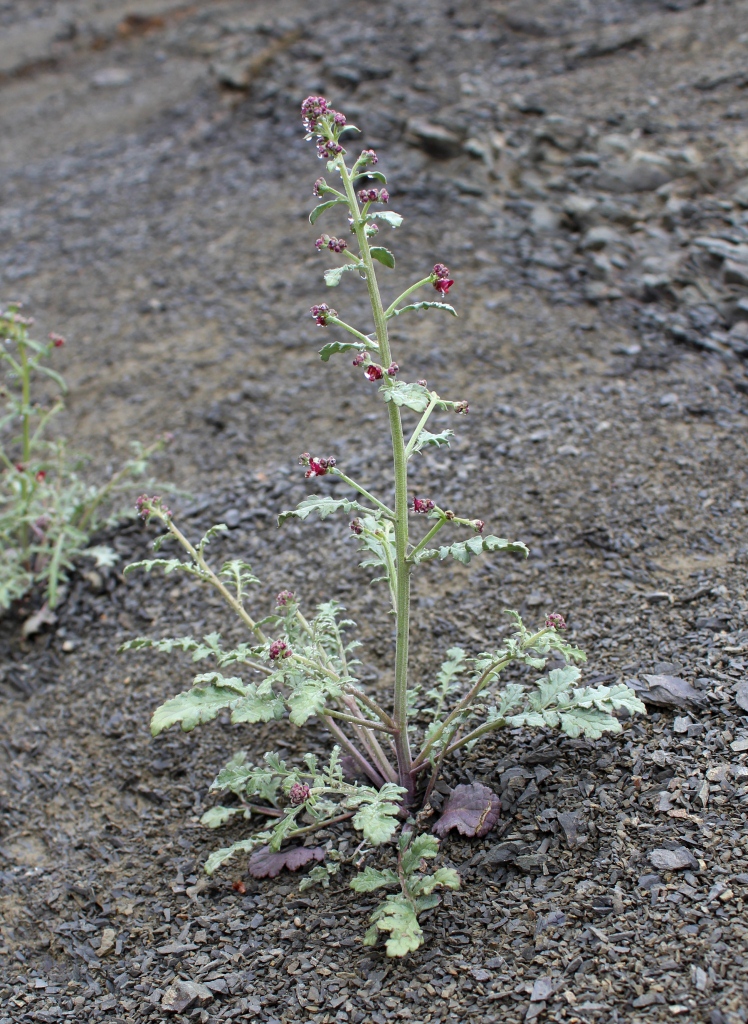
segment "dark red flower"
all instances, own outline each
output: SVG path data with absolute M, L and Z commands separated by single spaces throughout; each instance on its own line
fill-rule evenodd
M 328 458 L 312 457 L 308 453 L 304 453 L 300 458 L 300 464 L 308 466 L 305 476 L 307 478 L 326 475 L 336 464 L 336 459 L 333 457 Z
M 439 279 L 433 282 L 434 288 L 442 295 L 446 295 L 454 284 L 454 280 L 448 279 Z
M 49 338 L 53 343 L 56 348 L 62 347 L 66 343 L 64 337 L 54 332 L 49 334 Z
M 292 786 L 289 791 L 289 801 L 292 806 L 298 806 L 304 803 L 309 798 L 311 790 L 308 784 L 296 782 Z
M 437 263 L 433 268 L 432 274 L 438 279 L 444 279 L 449 277 L 449 271 L 447 267 L 443 264 Z
M 365 376 L 371 383 L 382 379 L 383 375 L 382 367 L 373 363 L 365 368 Z
M 35 477 L 36 481 L 40 483 L 44 481 L 46 477 L 46 471 L 41 470 L 36 473 Z
M 395 376 L 399 370 L 399 365 L 393 361 L 387 369 L 387 374 L 390 376 Z
M 546 620 L 545 624 L 547 628 L 552 628 L 556 630 L 565 630 L 567 627 L 564 617 L 558 613 L 551 613 Z
M 295 599 L 294 593 L 288 590 L 282 590 L 276 597 L 276 606 L 283 607 L 290 603 L 293 603 Z
M 352 360 L 352 366 L 358 366 L 362 365 L 365 361 L 367 353 L 363 352 L 359 352 Z
M 327 191 L 325 179 L 322 176 L 315 181 L 313 188 L 313 196 L 319 197 L 323 195 L 323 190 Z
M 302 120 L 304 128 L 310 132 L 314 130 L 319 119 L 325 114 L 329 112 L 328 102 L 325 97 L 317 96 L 308 96 L 303 102 L 301 106 Z
M 291 649 L 284 640 L 277 640 L 272 642 L 269 649 L 269 658 L 272 660 L 282 660 L 291 656 L 292 652 Z
M 485 521 L 478 519 L 471 521 L 472 526 L 477 532 L 482 534 L 485 526 Z
M 364 527 L 360 519 L 356 518 L 350 522 L 349 527 L 354 534 L 359 535 L 363 532 Z
M 329 318 L 337 318 L 337 311 L 329 307 L 325 302 L 321 304 L 312 306 L 310 309 L 310 313 L 315 319 L 318 326 L 327 326 Z
M 434 509 L 435 505 L 431 499 L 414 498 L 412 505 L 412 511 L 419 513 L 429 513 Z

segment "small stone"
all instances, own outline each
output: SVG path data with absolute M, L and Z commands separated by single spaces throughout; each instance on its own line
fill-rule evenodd
M 544 976 L 535 981 L 533 987 L 531 997 L 531 1002 L 538 1002 L 547 1000 L 554 991 L 556 986 L 552 978 Z
M 100 958 L 106 955 L 114 948 L 116 939 L 116 933 L 114 929 L 110 928 L 105 928 L 102 932 L 99 946 L 97 950 L 97 954 Z
M 748 750 L 748 737 L 743 737 L 733 741 L 730 745 L 731 749 L 736 752 L 742 752 Z
M 419 146 L 431 155 L 441 158 L 447 158 L 459 155 L 462 149 L 462 141 L 457 135 L 442 126 L 434 124 L 424 119 L 417 118 L 409 121 L 407 127 L 407 133 L 410 141 Z
M 726 284 L 735 284 L 744 287 L 748 287 L 748 265 L 727 259 L 724 263 L 723 268 L 723 276 Z
M 613 228 L 603 225 L 599 225 L 588 230 L 584 236 L 581 243 L 581 248 L 587 250 L 597 251 L 621 241 L 621 235 Z
M 226 511 L 223 516 L 223 521 L 229 529 L 235 529 L 240 525 L 241 517 L 241 512 L 237 509 L 233 508 Z
M 124 68 L 116 67 L 102 68 L 94 74 L 91 79 L 91 83 L 97 88 L 110 88 L 119 87 L 130 83 L 132 79 L 131 73 Z
M 655 849 L 649 852 L 648 859 L 656 869 L 674 871 L 688 868 L 698 870 L 699 864 L 695 857 L 684 847 L 679 847 L 675 850 L 661 849 Z
M 693 724 L 688 716 L 676 716 L 673 723 L 673 731 L 677 734 L 682 734 L 687 733 L 689 727 Z
M 748 683 L 743 683 L 738 686 L 735 697 L 735 700 L 739 707 L 748 712 Z
M 162 1009 L 169 1013 L 183 1013 L 196 1006 L 201 1007 L 210 1003 L 214 997 L 210 989 L 205 984 L 177 979 L 166 989 L 162 997 L 161 1004 Z

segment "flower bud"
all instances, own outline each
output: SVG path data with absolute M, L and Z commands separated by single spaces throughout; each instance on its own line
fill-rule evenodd
M 371 149 L 362 151 L 362 152 L 359 158 L 358 163 L 362 165 L 375 165 L 378 161 L 378 157 L 375 151 Z
M 342 239 L 331 237 L 327 242 L 327 248 L 331 251 L 339 253 L 345 250 L 348 246 L 346 241 Z
M 428 386 L 427 382 L 428 381 L 424 379 L 420 379 L 416 381 L 416 385 L 417 384 L 425 388 L 426 387 Z
M 327 326 L 329 318 L 337 318 L 337 311 L 331 308 L 325 303 L 320 303 L 322 304 L 312 306 L 310 309 L 310 313 L 315 319 L 318 326 Z
M 319 96 L 308 96 L 303 102 L 301 106 L 302 120 L 304 128 L 310 132 L 314 130 L 318 121 L 329 110 L 327 98 Z
M 321 197 L 325 192 L 329 190 L 323 177 L 319 177 L 315 182 L 312 190 L 315 197 Z
M 63 346 L 66 342 L 64 337 L 58 334 L 53 332 L 48 335 L 49 339 L 53 342 L 55 348 L 59 348 Z
M 366 377 L 371 383 L 382 379 L 383 375 L 382 367 L 373 363 L 366 367 L 364 372 Z
M 363 532 L 364 527 L 362 522 L 360 519 L 356 518 L 349 523 L 349 528 L 354 534 L 359 535 Z
M 399 370 L 399 365 L 393 361 L 387 369 L 387 375 L 394 377 Z
M 276 607 L 284 607 L 289 604 L 294 602 L 295 598 L 294 593 L 288 590 L 282 590 L 276 597 Z
M 479 533 L 482 534 L 485 526 L 485 521 L 478 519 L 476 519 L 472 521 L 470 525 Z
M 279 639 L 271 643 L 269 650 L 269 658 L 272 660 L 282 660 L 291 656 L 292 652 L 291 649 L 284 640 Z
M 453 510 L 445 510 L 444 514 L 446 519 L 452 521 L 456 518 L 455 514 Z
M 289 801 L 292 806 L 298 806 L 304 803 L 309 798 L 311 790 L 308 784 L 296 782 L 292 786 L 289 791 Z
M 358 366 L 363 365 L 367 357 L 368 353 L 361 351 L 355 356 L 352 361 L 352 365 L 357 367 Z
M 469 405 L 467 401 L 461 401 L 454 404 L 454 409 L 457 414 L 462 414 L 466 415 L 469 411 Z
M 38 483 L 42 483 L 45 479 L 47 475 L 45 470 L 40 470 L 35 474 L 35 478 Z
M 437 263 L 433 268 L 432 274 L 437 280 L 449 278 L 449 271 L 447 267 L 441 263 Z
M 385 204 L 389 202 L 390 196 L 387 190 L 383 188 L 379 192 L 379 202 L 383 203 Z

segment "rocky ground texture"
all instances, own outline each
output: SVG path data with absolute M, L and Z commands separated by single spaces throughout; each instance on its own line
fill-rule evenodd
M 404 963 L 360 944 L 372 902 L 348 889 L 349 867 L 326 890 L 299 892 L 295 875 L 256 883 L 238 860 L 208 880 L 200 866 L 212 848 L 243 835 L 240 825 L 212 834 L 199 825 L 214 773 L 236 749 L 298 756 L 306 740 L 284 723 L 251 731 L 219 721 L 193 733 L 147 734 L 151 710 L 190 681 L 190 661 L 147 655 L 115 656 L 117 645 L 136 634 L 232 632 L 221 609 L 185 582 L 121 575 L 123 565 L 148 551 L 149 529 L 133 522 L 108 535 L 122 562 L 74 577 L 55 625 L 23 642 L 12 616 L 1 622 L 0 1022 L 377 1022 L 391 1021 L 746 1022 L 748 999 L 748 787 L 746 420 L 748 406 L 748 11 L 742 2 L 670 0 L 446 0 L 298 3 L 0 2 L 0 210 L 2 295 L 25 300 L 41 327 L 69 337 L 59 363 L 71 386 L 65 431 L 102 472 L 125 454 L 129 438 L 176 434 L 156 473 L 190 493 L 173 504 L 190 535 L 219 520 L 232 527 L 214 551 L 248 558 L 272 593 L 289 586 L 308 604 L 335 596 L 359 623 L 365 684 L 386 694 L 394 640 L 381 591 L 368 587 L 339 521 L 276 528 L 274 516 L 310 491 L 295 460 L 302 449 L 319 451 L 385 494 L 390 485 L 380 404 L 344 358 L 322 365 L 308 307 L 326 296 L 307 216 L 318 165 L 299 128 L 299 100 L 323 91 L 363 129 L 363 145 L 376 148 L 404 226 L 392 239 L 400 272 L 421 276 L 439 259 L 453 270 L 458 321 L 414 317 L 396 324 L 392 343 L 404 374 L 471 403 L 453 448 L 421 459 L 413 488 L 531 546 L 531 557 L 426 567 L 415 581 L 414 676 L 427 683 L 447 648 L 459 643 L 478 654 L 507 632 L 506 606 L 533 620 L 559 610 L 590 657 L 585 681 L 626 681 L 646 694 L 650 715 L 625 722 L 622 734 L 593 743 L 545 733 L 506 733 L 451 764 L 441 789 L 478 779 L 502 794 L 502 821 L 483 839 L 446 838 L 442 858 L 460 871 L 464 886 L 425 921 L 428 943 Z M 350 320 L 365 316 L 365 297 L 353 279 L 335 291 L 334 305 Z M 321 837 L 350 857 L 357 840 L 342 824 Z M 325 751 L 324 731 L 310 728 L 308 746 Z

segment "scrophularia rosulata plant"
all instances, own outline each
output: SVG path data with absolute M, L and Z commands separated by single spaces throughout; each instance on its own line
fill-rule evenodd
M 116 562 L 115 551 L 102 545 L 87 548 L 90 536 L 100 524 L 102 510 L 112 511 L 108 501 L 135 477 L 143 474 L 149 456 L 166 442 L 164 438 L 146 450 L 136 444 L 134 456 L 103 484 L 88 482 L 81 472 L 85 459 L 68 448 L 63 438 L 52 430 L 55 418 L 64 407 L 63 397 L 67 390 L 63 377 L 49 364 L 50 357 L 66 343 L 62 336 L 53 332 L 45 343 L 30 337 L 33 320 L 21 314 L 21 303 L 10 303 L 4 312 L 0 306 L 0 362 L 5 370 L 0 386 L 0 400 L 4 408 L 0 416 L 0 608 L 5 609 L 38 586 L 49 608 L 55 608 L 60 587 L 77 556 L 90 555 L 100 565 Z M 43 402 L 36 399 L 33 388 L 42 377 L 57 391 L 56 397 Z
M 249 565 L 237 559 L 212 568 L 206 549 L 223 525 L 214 526 L 195 546 L 184 536 L 161 500 L 144 496 L 137 501 L 140 514 L 164 527 L 154 546 L 173 539 L 188 555 L 136 563 L 142 568 L 184 572 L 217 590 L 247 631 L 247 642 L 225 650 L 219 636 L 130 640 L 124 648 L 190 651 L 194 661 L 212 659 L 214 667 L 196 676 L 190 689 L 167 701 L 152 715 L 153 736 L 177 722 L 186 732 L 228 710 L 232 723 L 260 723 L 285 718 L 300 728 L 314 716 L 325 724 L 336 744 L 326 765 L 310 754 L 294 767 L 270 752 L 258 766 L 237 754 L 217 776 L 212 789 L 233 796 L 228 805 L 212 807 L 203 817 L 204 824 L 215 828 L 236 817 L 267 817 L 268 826 L 210 855 L 205 868 L 211 873 L 235 853 L 253 851 L 249 870 L 259 877 L 324 857 L 323 849 L 285 845 L 347 817 L 363 835 L 362 851 L 397 839 L 397 863 L 393 869 L 368 866 L 350 882 L 358 892 L 394 889 L 374 911 L 364 943 L 374 945 L 380 933 L 387 933 L 387 954 L 401 957 L 424 941 L 418 915 L 440 902 L 435 889 L 460 887 L 458 872 L 447 866 L 428 874 L 426 860 L 438 856 L 438 840 L 418 831 L 430 815 L 429 798 L 446 757 L 507 726 L 558 727 L 569 735 L 596 737 L 621 730 L 616 710 L 643 711 L 643 705 L 625 685 L 578 687 L 584 654 L 564 639 L 565 621 L 553 612 L 538 629 L 529 630 L 514 612 L 515 630 L 498 648 L 469 659 L 462 648 L 453 648 L 431 686 L 408 678 L 411 576 L 427 561 L 453 559 L 465 564 L 483 553 L 527 555 L 526 545 L 487 534 L 483 520 L 440 507 L 431 496 L 408 494 L 408 464 L 420 451 L 448 446 L 454 433 L 441 424 L 434 433 L 432 416 L 469 413 L 467 400 L 442 397 L 425 382 L 403 379 L 387 335 L 390 320 L 424 310 L 457 315 L 444 300 L 455 282 L 441 262 L 388 303 L 382 300 L 375 264 L 394 270 L 396 258 L 381 242 L 381 233 L 400 227 L 403 217 L 389 209 L 389 196 L 375 151 L 365 150 L 350 162 L 340 138 L 353 127 L 321 97 L 309 97 L 302 105 L 303 124 L 333 182 L 318 177 L 312 193 L 322 201 L 309 214 L 312 225 L 323 215 L 342 214 L 338 235 L 321 234 L 314 244 L 336 260 L 323 276 L 330 288 L 348 271 L 366 284 L 373 325 L 352 326 L 325 302 L 310 309 L 319 327 L 340 329 L 343 339 L 327 342 L 320 352 L 323 362 L 340 353 L 353 353 L 355 376 L 362 388 L 376 387 L 390 430 L 395 503 L 350 477 L 335 459 L 305 452 L 301 457 L 305 478 L 333 477 L 348 496 L 310 495 L 278 522 L 344 512 L 351 517 L 346 530 L 365 555 L 363 562 L 389 590 L 396 635 L 393 692 L 388 700 L 375 699 L 358 680 L 354 623 L 341 617 L 344 609 L 333 601 L 318 605 L 312 618 L 305 616 L 292 592 L 278 593 L 273 613 L 260 619 L 249 611 L 248 593 L 258 582 Z M 454 825 L 464 833 L 482 835 L 498 820 L 498 800 L 486 786 L 457 786 L 435 830 L 441 835 Z M 542 670 L 552 653 L 563 663 L 531 686 L 498 683 L 503 669 L 515 662 Z M 326 883 L 341 864 L 335 853 L 307 875 L 303 884 Z M 429 523 L 418 540 L 411 539 L 410 527 L 421 517 Z M 437 291 L 433 301 L 413 298 L 425 288 Z

